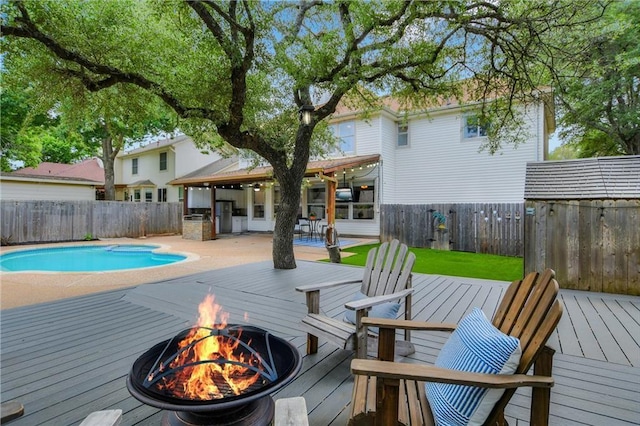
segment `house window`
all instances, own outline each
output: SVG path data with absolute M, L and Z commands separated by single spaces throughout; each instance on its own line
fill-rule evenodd
M 150 202 L 154 201 L 152 199 L 153 193 L 151 189 L 146 189 L 145 192 L 145 202 Z
M 178 200 L 179 202 L 183 202 L 184 200 L 184 188 L 185 187 L 182 186 L 178 187 Z
M 398 124 L 398 131 L 397 146 L 400 147 L 404 147 L 408 146 L 408 124 Z
M 342 200 L 336 199 L 335 212 L 335 216 L 336 220 L 374 220 L 375 192 L 375 188 L 372 181 L 362 181 L 354 184 L 352 190 L 352 198 Z
M 342 153 L 349 154 L 355 153 L 355 122 L 352 120 L 348 121 L 345 121 L 333 126 L 334 132 L 336 137 L 340 139 L 339 149 Z
M 374 200 L 375 188 L 373 184 L 364 182 L 359 185 L 355 185 L 353 189 L 353 201 L 352 205 L 353 209 L 353 219 L 358 220 L 374 220 Z
M 140 202 L 141 200 L 141 190 L 139 189 L 135 189 L 134 192 L 134 202 Z
M 132 175 L 137 175 L 138 173 L 138 158 L 133 158 L 132 161 L 132 170 L 131 168 Z
M 480 116 L 474 114 L 470 114 L 463 117 L 463 138 L 468 139 L 482 137 L 487 137 L 487 123 L 481 120 Z
M 167 152 L 162 152 L 161 154 L 160 152 L 159 165 L 159 170 L 162 171 L 166 171 L 167 169 Z
M 335 219 L 338 220 L 344 220 L 349 219 L 350 215 L 349 213 L 350 209 L 350 203 L 341 203 L 335 205 Z
M 320 219 L 324 219 L 324 216 L 326 204 L 326 191 L 325 186 L 319 186 L 315 187 L 308 188 L 307 193 L 307 217 L 314 213 L 316 217 Z
M 251 191 L 253 195 L 253 218 L 260 218 L 265 219 L 265 189 L 261 186 L 257 192 L 253 188 Z
M 165 188 L 158 188 L 157 192 L 158 194 L 157 201 L 160 202 L 166 202 L 167 200 L 167 189 Z

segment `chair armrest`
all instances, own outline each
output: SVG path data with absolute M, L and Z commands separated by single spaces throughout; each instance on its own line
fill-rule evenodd
M 408 330 L 442 331 L 452 331 L 456 329 L 457 324 L 449 323 L 433 323 L 420 321 L 389 319 L 369 317 L 362 318 L 362 324 L 371 327 L 388 328 Z
M 403 298 L 412 293 L 415 289 L 409 288 L 395 293 L 384 295 L 370 297 L 360 300 L 347 302 L 345 305 L 346 308 L 352 310 L 358 310 L 368 308 L 387 302 L 394 301 L 398 299 Z
M 296 287 L 296 291 L 303 292 L 315 291 L 323 289 L 328 288 L 349 284 L 361 283 L 363 279 L 353 279 L 355 280 L 338 281 L 321 283 L 317 284 L 313 284 L 301 286 Z
M 475 373 L 447 369 L 429 365 L 411 364 L 373 360 L 355 359 L 351 363 L 351 373 L 361 375 L 370 375 L 382 378 L 412 380 L 419 381 L 466 385 L 487 388 L 517 388 L 523 386 L 545 388 L 551 388 L 554 384 L 554 378 L 546 376 L 519 374 L 508 375 Z

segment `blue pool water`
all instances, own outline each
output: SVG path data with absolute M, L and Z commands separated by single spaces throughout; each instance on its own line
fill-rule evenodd
M 92 272 L 122 270 L 142 268 L 166 265 L 184 260 L 186 256 L 174 254 L 158 253 L 152 252 L 160 246 L 146 245 L 114 245 L 106 246 L 78 246 L 21 250 L 0 255 L 0 271 L 10 272 L 27 271 L 72 272 Z

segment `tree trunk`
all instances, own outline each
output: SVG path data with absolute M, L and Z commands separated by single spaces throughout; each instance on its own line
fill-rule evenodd
M 273 168 L 274 176 L 280 185 L 281 193 L 281 202 L 277 213 L 273 239 L 272 256 L 275 269 L 295 269 L 296 265 L 293 247 L 294 230 L 301 199 L 301 186 L 307 167 L 309 156 L 309 148 L 314 125 L 300 125 L 297 132 L 292 165 L 289 169 L 287 165 L 286 155 L 268 157 L 269 151 L 263 153 L 255 151 L 268 159 Z
M 293 184 L 285 185 L 281 185 L 281 200 L 280 207 L 276 215 L 276 220 L 273 237 L 272 256 L 275 269 L 295 269 L 296 265 L 293 244 L 294 230 L 298 212 L 298 207 L 300 203 L 300 183 L 297 187 Z
M 105 188 L 105 200 L 110 201 L 115 200 L 115 191 L 114 168 L 114 158 L 112 144 L 112 140 L 110 136 L 108 136 L 102 139 L 102 159 L 104 168 L 105 180 L 104 184 Z
M 340 250 L 338 246 L 327 246 L 327 250 L 329 254 L 330 260 L 333 263 L 341 263 L 341 257 Z

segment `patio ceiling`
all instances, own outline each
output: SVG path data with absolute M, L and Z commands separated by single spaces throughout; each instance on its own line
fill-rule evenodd
M 195 186 L 216 185 L 228 185 L 244 183 L 252 183 L 258 181 L 273 180 L 273 167 L 258 167 L 251 169 L 244 169 L 226 172 L 197 174 L 193 173 L 185 177 L 172 180 L 168 184 L 175 185 Z M 312 161 L 308 163 L 305 177 L 314 176 L 318 174 L 330 175 L 332 173 L 343 170 L 362 166 L 378 162 L 380 158 L 379 153 L 370 155 L 347 157 L 336 159 Z

